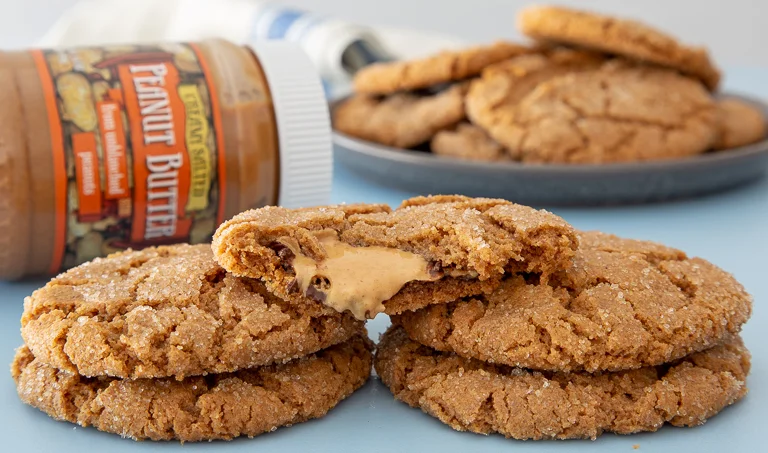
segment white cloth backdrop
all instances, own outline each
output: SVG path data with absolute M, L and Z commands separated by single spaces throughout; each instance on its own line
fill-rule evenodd
M 599 0 L 550 0 L 549 3 L 569 4 L 643 19 L 675 33 L 689 42 L 707 45 L 722 64 L 745 66 L 759 65 L 768 67 L 768 2 L 761 0 L 648 0 L 641 1 Z M 376 24 L 396 27 L 417 28 L 453 34 L 472 41 L 487 41 L 499 37 L 517 37 L 514 27 L 514 13 L 520 6 L 531 2 L 519 0 L 286 0 L 284 3 L 368 24 Z M 0 0 L 0 47 L 6 49 L 30 46 L 38 39 L 66 8 L 74 4 L 75 0 Z

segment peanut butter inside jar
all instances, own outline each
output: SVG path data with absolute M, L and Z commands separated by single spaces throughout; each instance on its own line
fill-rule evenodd
M 58 50 L 36 50 L 0 53 L 0 279 L 54 274 L 89 260 L 125 249 L 184 242 L 207 243 L 220 223 L 244 210 L 278 204 L 294 207 L 328 203 L 331 173 L 331 140 L 327 106 L 320 80 L 310 60 L 294 44 L 269 42 L 246 48 L 220 39 L 193 43 L 113 46 Z

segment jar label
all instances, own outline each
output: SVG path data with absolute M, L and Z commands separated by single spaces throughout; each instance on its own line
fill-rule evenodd
M 199 243 L 209 241 L 224 214 L 224 149 L 217 98 L 207 65 L 198 48 L 192 44 L 152 45 L 99 47 L 67 50 L 44 50 L 32 51 L 43 84 L 51 130 L 56 194 L 56 245 L 51 267 L 52 273 L 121 249 L 182 242 Z

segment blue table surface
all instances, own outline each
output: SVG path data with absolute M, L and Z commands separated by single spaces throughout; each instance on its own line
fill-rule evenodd
M 112 452 L 133 451 L 207 450 L 228 451 L 366 451 L 524 451 L 528 452 L 571 451 L 631 452 L 636 444 L 640 451 L 766 451 L 763 438 L 768 420 L 768 310 L 762 305 L 768 301 L 764 260 L 768 252 L 768 180 L 763 180 L 743 188 L 698 199 L 649 205 L 602 208 L 549 208 L 582 230 L 596 229 L 624 236 L 653 240 L 683 249 L 691 255 L 703 257 L 733 273 L 755 297 L 754 315 L 743 331 L 743 337 L 753 356 L 753 368 L 748 382 L 750 392 L 746 399 L 727 409 L 703 426 L 691 429 L 664 427 L 659 432 L 627 436 L 605 435 L 594 441 L 561 441 L 525 442 L 509 440 L 497 435 L 487 436 L 455 432 L 418 410 L 395 401 L 386 387 L 375 378 L 322 419 L 301 424 L 252 439 L 196 444 L 136 442 L 94 430 L 52 420 L 37 410 L 19 403 L 9 372 L 0 373 L 0 452 L 33 451 L 77 452 L 103 450 Z M 0 363 L 10 364 L 15 348 L 21 344 L 19 325 L 23 298 L 45 282 L 39 281 L 0 283 Z M 336 165 L 332 202 L 381 202 L 396 206 L 403 199 L 415 194 L 374 185 Z M 768 68 L 730 68 L 726 82 L 726 90 L 768 98 Z M 372 338 L 376 339 L 390 322 L 384 315 L 368 323 Z

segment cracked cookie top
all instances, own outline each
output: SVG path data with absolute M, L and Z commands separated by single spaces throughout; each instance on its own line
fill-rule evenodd
M 353 83 L 356 92 L 364 94 L 381 95 L 391 94 L 400 91 L 406 91 L 422 89 L 445 83 L 463 80 L 478 74 L 488 65 L 522 54 L 535 51 L 531 48 L 506 42 L 498 42 L 491 45 L 473 47 L 468 49 L 453 51 L 446 51 L 430 57 L 416 60 L 379 63 L 368 66 L 356 73 Z
M 560 75 L 541 83 L 515 104 L 503 103 L 474 114 L 469 100 L 470 118 L 482 125 L 486 123 L 490 134 L 515 157 L 525 162 L 586 164 L 640 161 L 681 158 L 700 154 L 710 149 L 717 137 L 717 112 L 713 99 L 699 82 L 665 69 L 632 65 L 618 60 L 611 60 L 597 69 Z
M 393 327 L 381 337 L 374 361 L 377 374 L 399 400 L 423 410 L 457 430 L 486 434 L 497 433 L 517 439 L 544 439 L 595 438 L 605 431 L 623 434 L 657 430 L 667 422 L 675 426 L 697 426 L 747 394 L 746 377 L 750 370 L 750 356 L 739 337 L 730 338 L 722 344 L 666 365 L 613 373 L 554 373 L 533 371 L 463 358 L 454 354 L 438 352 L 409 339 L 401 328 Z
M 362 334 L 330 348 L 281 364 L 274 364 L 230 373 L 214 374 L 203 377 L 189 377 L 181 381 L 170 379 L 149 379 L 123 380 L 105 377 L 89 378 L 56 369 L 36 359 L 25 346 L 18 350 L 11 370 L 21 400 L 55 418 L 136 439 L 195 441 L 227 440 L 240 436 L 254 436 L 324 415 L 339 402 L 364 384 L 370 376 L 373 344 Z
M 544 281 L 552 274 L 569 266 L 579 240 L 571 226 L 554 214 L 501 200 L 450 196 L 410 198 L 394 211 L 383 205 L 345 205 L 295 209 L 269 207 L 245 212 L 224 223 L 214 235 L 213 249 L 219 264 L 235 275 L 263 279 L 270 291 L 284 298 L 309 298 L 329 304 L 331 294 L 342 290 L 350 300 L 362 300 L 375 290 L 389 289 L 388 297 L 373 303 L 369 317 L 381 311 L 392 313 L 456 299 L 492 289 L 506 272 L 523 272 L 538 273 Z M 331 274 L 346 275 L 353 272 L 357 282 L 335 287 Z M 394 280 L 392 270 L 407 262 L 413 271 Z M 338 266 L 351 257 L 353 253 L 359 265 L 344 270 Z M 306 272 L 311 284 L 301 278 Z
M 450 128 L 465 118 L 464 99 L 466 84 L 457 84 L 438 93 L 428 94 L 401 93 L 382 98 L 358 94 L 344 101 L 333 110 L 333 126 L 339 131 L 361 139 L 399 148 L 410 148 L 427 142 L 439 131 Z
M 738 332 L 751 315 L 752 299 L 732 276 L 705 260 L 687 257 L 683 252 L 650 242 L 630 240 L 595 232 L 581 233 L 581 243 L 572 268 L 554 277 L 545 285 L 531 278 L 515 277 L 507 279 L 494 293 L 393 316 L 393 322 L 403 326 L 412 339 L 436 349 L 490 362 L 535 369 L 558 371 L 586 370 L 590 372 L 624 370 L 670 362 L 691 353 L 709 348 Z
M 501 144 L 516 144 L 519 140 L 517 136 L 518 132 L 509 127 L 516 119 L 518 105 L 527 95 L 545 81 L 564 75 L 598 68 L 605 60 L 604 56 L 594 53 L 561 48 L 543 49 L 541 53 L 520 56 L 489 66 L 483 71 L 482 76 L 471 83 L 465 101 L 467 114 L 471 121 L 488 132 L 491 137 Z M 512 158 L 521 159 L 520 151 L 518 145 L 506 150 Z
M 38 361 L 62 370 L 86 376 L 112 376 L 124 378 L 154 378 L 172 376 L 181 379 L 186 376 L 226 372 L 294 359 L 346 340 L 363 330 L 363 325 L 352 317 L 315 303 L 288 302 L 270 294 L 258 280 L 230 276 L 215 261 L 209 245 L 178 245 L 118 253 L 82 265 L 58 276 L 26 299 L 21 322 L 23 339 Z
M 518 16 L 518 26 L 522 33 L 533 38 L 544 41 L 579 46 L 626 57 L 632 59 L 662 65 L 699 79 L 712 91 L 717 89 L 720 79 L 720 73 L 704 48 L 687 46 L 682 44 L 674 38 L 654 28 L 636 21 L 616 18 L 593 13 L 555 6 L 530 6 L 522 9 Z

